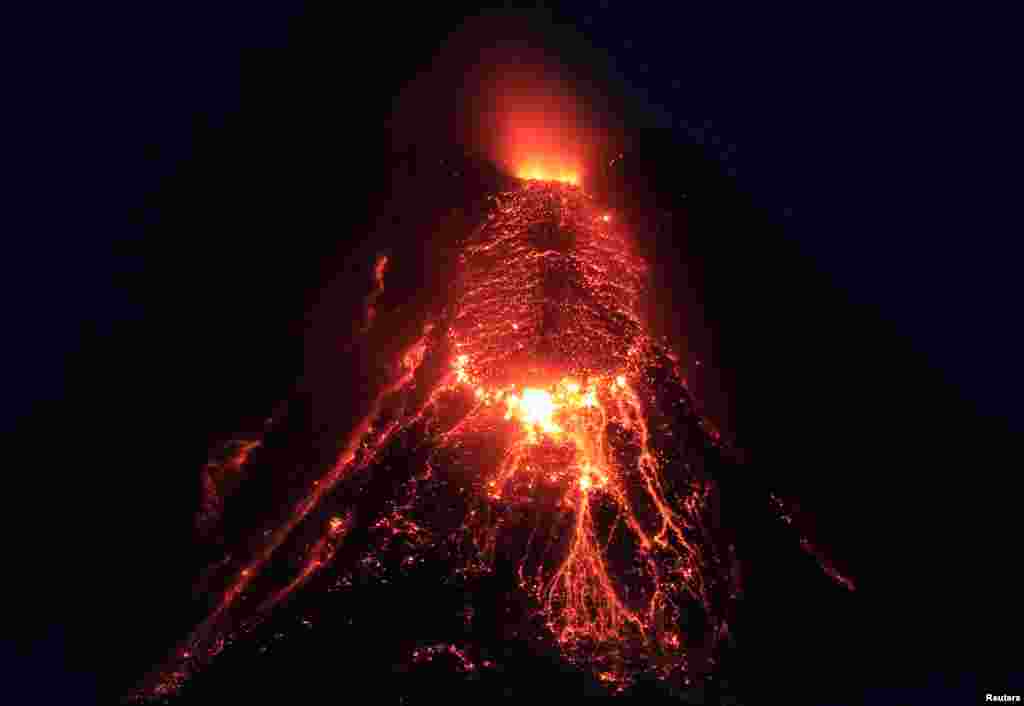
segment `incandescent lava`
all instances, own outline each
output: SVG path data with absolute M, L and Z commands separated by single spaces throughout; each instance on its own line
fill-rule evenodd
M 210 570 L 203 585 L 217 597 L 203 621 L 134 696 L 146 698 L 171 694 L 228 644 L 254 628 L 301 586 L 320 579 L 335 587 L 351 585 L 353 570 L 400 574 L 441 555 L 455 560 L 454 577 L 470 590 L 474 582 L 496 574 L 512 577 L 524 607 L 514 635 L 551 641 L 568 660 L 587 668 L 614 691 L 625 689 L 643 672 L 684 682 L 712 668 L 735 591 L 732 558 L 713 534 L 715 486 L 704 464 L 719 448 L 718 435 L 698 413 L 670 350 L 649 335 L 637 311 L 647 283 L 645 263 L 633 252 L 625 230 L 568 178 L 521 181 L 516 189 L 495 196 L 488 216 L 460 245 L 459 277 L 445 310 L 395 363 L 396 372 L 333 463 L 304 491 L 283 521 Z M 393 478 L 394 496 L 384 509 L 363 506 L 364 488 L 391 473 L 398 456 L 415 468 L 407 478 Z M 241 473 L 256 441 L 236 446 L 244 454 L 210 477 Z M 357 534 L 366 546 L 345 550 Z M 216 517 L 205 516 L 203 527 L 216 527 Z M 223 505 L 208 501 L 207 516 Z M 383 288 L 383 266 L 378 266 L 377 285 Z M 476 664 L 458 650 L 462 664 Z

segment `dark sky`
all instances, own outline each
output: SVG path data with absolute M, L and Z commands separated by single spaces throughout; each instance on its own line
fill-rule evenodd
M 396 142 L 389 126 L 415 142 L 458 138 L 454 114 L 463 96 L 442 90 L 420 116 L 393 113 L 394 98 L 430 65 L 466 17 L 454 9 L 342 8 L 330 3 L 177 3 L 48 8 L 10 24 L 18 41 L 10 102 L 16 120 L 5 132 L 13 151 L 2 275 L 5 327 L 3 430 L 8 439 L 31 448 L 43 471 L 15 485 L 38 498 L 50 483 L 93 492 L 147 466 L 122 460 L 156 454 L 187 467 L 215 439 L 280 397 L 302 367 L 301 311 L 352 233 L 367 230 L 389 182 L 382 155 Z M 1001 107 L 1010 97 L 1009 54 L 998 19 L 971 12 L 844 5 L 742 7 L 738 4 L 560 3 L 470 23 L 544 49 L 559 61 L 605 122 L 642 146 L 672 142 L 681 154 L 695 155 L 771 227 L 771 242 L 748 232 L 737 246 L 709 246 L 707 276 L 754 272 L 765 250 L 795 253 L 800 274 L 780 256 L 764 262 L 778 273 L 757 272 L 757 286 L 821 280 L 843 307 L 816 309 L 816 290 L 777 296 L 780 334 L 802 332 L 789 352 L 758 356 L 754 334 L 719 338 L 768 391 L 768 359 L 777 373 L 772 394 L 797 396 L 785 410 L 810 417 L 848 407 L 821 390 L 837 382 L 842 395 L 861 396 L 841 422 L 854 428 L 829 439 L 851 448 L 908 428 L 907 446 L 949 487 L 990 478 L 971 466 L 967 441 L 960 440 L 957 471 L 937 468 L 953 421 L 929 438 L 929 424 L 949 416 L 972 421 L 956 427 L 964 435 L 1020 433 L 1020 350 L 1015 334 L 1019 294 L 1013 227 L 998 220 L 1009 186 L 978 188 L 993 172 L 981 162 L 1002 152 Z M 75 561 L 39 570 L 59 607 L 25 626 L 12 650 L 38 670 L 74 640 L 52 626 L 73 612 L 58 589 Z M 89 667 L 68 662 L 68 694 L 90 688 Z M 868 476 L 906 472 L 907 450 L 893 469 L 880 448 Z M 816 342 L 816 326 L 830 339 L 810 367 L 792 362 Z M 123 506 L 117 523 L 122 533 L 144 514 Z M 23 527 L 64 516 L 52 509 L 45 520 L 15 513 Z M 74 512 L 109 516 L 100 500 Z M 925 400 L 916 395 L 928 380 L 943 387 Z M 885 512 L 915 495 L 908 483 Z M 39 552 L 25 548 L 26 563 L 38 564 Z M 923 495 L 942 503 L 952 499 L 931 490 Z M 969 497 L 984 503 L 992 486 Z M 975 460 L 989 472 L 993 455 Z

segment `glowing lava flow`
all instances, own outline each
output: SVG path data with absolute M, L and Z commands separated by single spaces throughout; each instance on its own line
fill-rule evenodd
M 533 516 L 533 530 L 518 565 L 519 584 L 535 597 L 547 627 L 570 657 L 590 660 L 611 682 L 628 682 L 623 663 L 629 657 L 657 655 L 662 675 L 685 665 L 681 615 L 693 603 L 709 609 L 704 580 L 707 548 L 701 549 L 701 517 L 710 483 L 696 468 L 698 448 L 709 438 L 698 428 L 703 422 L 688 408 L 690 426 L 652 436 L 647 410 L 668 394 L 690 402 L 677 375 L 652 386 L 654 369 L 670 367 L 667 354 L 646 336 L 635 310 L 644 282 L 644 264 L 631 255 L 624 238 L 578 189 L 560 184 L 532 182 L 499 200 L 491 220 L 466 245 L 460 303 L 450 333 L 454 350 L 451 387 L 472 395 L 476 406 L 447 436 L 444 448 L 481 472 L 481 493 L 467 525 L 486 564 L 493 564 L 509 525 L 504 518 L 521 510 Z M 665 449 L 680 443 L 670 435 L 686 432 L 693 461 L 670 468 L 658 458 Z M 474 438 L 482 436 L 505 450 L 491 470 L 482 454 L 473 455 Z M 537 529 L 553 522 L 559 529 L 538 541 Z
M 574 516 L 571 539 L 564 558 L 550 577 L 537 576 L 532 586 L 543 603 L 549 625 L 564 646 L 573 647 L 586 642 L 592 647 L 626 641 L 631 637 L 661 642 L 661 649 L 678 647 L 678 636 L 669 631 L 660 635 L 649 632 L 669 599 L 666 590 L 683 590 L 701 599 L 699 552 L 684 536 L 682 514 L 671 509 L 660 488 L 658 470 L 646 448 L 647 436 L 639 403 L 620 374 L 611 380 L 597 379 L 583 388 L 578 382 L 564 378 L 552 393 L 527 388 L 520 402 L 513 393 L 506 418 L 515 417 L 523 427 L 523 438 L 511 449 L 495 481 L 492 498 L 500 499 L 517 473 L 536 473 L 545 481 L 561 485 L 563 496 L 558 505 Z M 653 587 L 648 598 L 633 609 L 625 604 L 610 574 L 604 553 L 618 525 L 634 534 Z M 615 463 L 606 434 L 610 424 L 627 430 L 637 420 L 633 431 L 642 451 L 632 469 Z M 626 485 L 637 479 L 658 513 L 658 533 L 645 530 L 632 507 Z M 569 444 L 573 450 L 565 467 L 530 465 L 530 447 L 547 442 Z M 615 520 L 604 541 L 599 540 L 593 505 L 600 502 L 615 508 Z M 672 560 L 663 568 L 654 557 L 656 547 L 665 551 Z
M 604 681 L 620 689 L 645 669 L 664 677 L 697 672 L 711 664 L 715 641 L 726 629 L 722 618 L 729 573 L 705 527 L 714 486 L 703 464 L 718 442 L 697 413 L 670 353 L 647 334 L 637 312 L 647 276 L 644 263 L 632 253 L 622 230 L 577 187 L 556 181 L 529 181 L 497 198 L 487 220 L 464 241 L 456 292 L 446 311 L 399 360 L 396 373 L 335 458 L 297 501 L 289 515 L 242 556 L 218 570 L 224 588 L 206 619 L 140 693 L 145 697 L 164 695 L 220 650 L 225 640 L 321 574 L 345 584 L 347 567 L 330 567 L 338 547 L 357 527 L 370 537 L 366 565 L 382 565 L 397 532 L 417 536 L 397 563 L 400 572 L 436 547 L 450 544 L 464 581 L 514 565 L 510 575 L 529 599 L 541 627 L 571 659 L 587 665 Z M 418 459 L 423 468 L 409 468 L 408 494 L 382 518 L 360 507 L 364 479 L 394 471 L 395 458 Z M 460 517 L 445 516 L 453 497 L 462 498 Z M 384 263 L 378 262 L 375 292 L 383 289 Z M 288 556 L 304 556 L 297 570 Z

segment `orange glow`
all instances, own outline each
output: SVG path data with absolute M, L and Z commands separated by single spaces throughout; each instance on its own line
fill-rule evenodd
M 507 399 L 508 411 L 506 418 L 517 417 L 527 428 L 538 427 L 547 434 L 555 434 L 563 431 L 553 420 L 557 405 L 548 391 L 526 387 L 521 396 L 509 395 Z
M 470 383 L 470 378 L 466 368 L 469 359 L 468 355 L 463 354 L 456 357 L 456 358 L 452 365 L 458 382 L 463 383 Z
M 520 168 L 517 173 L 518 178 L 526 180 L 551 181 L 563 183 L 575 186 L 579 186 L 579 177 L 577 173 L 572 171 L 566 171 L 555 167 L 549 168 L 541 166 L 529 165 Z
M 517 47 L 506 55 L 495 54 L 493 67 L 482 83 L 480 94 L 487 122 L 478 126 L 482 140 L 495 160 L 520 179 L 557 182 L 580 187 L 585 179 L 587 165 L 595 163 L 594 153 L 602 142 L 595 127 L 596 119 L 586 102 L 575 90 L 564 68 L 556 61 L 528 47 Z
M 396 96 L 391 135 L 398 145 L 418 143 L 426 134 L 424 126 L 449 125 L 457 141 L 469 145 L 515 177 L 584 186 L 599 165 L 607 163 L 609 154 L 621 154 L 624 137 L 616 99 L 601 90 L 583 66 L 567 64 L 557 53 L 543 48 L 545 41 L 532 38 L 537 28 L 529 19 L 508 16 L 489 17 L 483 15 L 465 21 L 438 49 L 428 69 L 422 72 Z M 441 96 L 459 96 L 453 115 Z

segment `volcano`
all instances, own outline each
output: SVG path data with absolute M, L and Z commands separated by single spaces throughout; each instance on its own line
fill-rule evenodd
M 727 660 L 743 584 L 735 531 L 722 521 L 721 479 L 735 479 L 744 466 L 690 392 L 677 354 L 649 331 L 640 312 L 652 296 L 646 264 L 617 215 L 571 180 L 515 179 L 488 198 L 478 221 L 458 236 L 448 291 L 423 319 L 410 317 L 408 307 L 388 305 L 389 275 L 399 253 L 377 254 L 351 353 L 373 371 L 349 389 L 358 411 L 328 428 L 311 409 L 284 405 L 257 433 L 237 435 L 218 448 L 201 473 L 203 498 L 195 523 L 209 560 L 194 589 L 195 621 L 167 659 L 150 673 L 128 700 L 186 702 L 238 697 L 241 688 L 270 689 L 251 669 L 271 657 L 310 675 L 341 659 L 345 673 L 373 674 L 377 689 L 405 703 L 434 688 L 479 695 L 516 694 L 508 674 L 548 674 L 552 689 L 600 694 L 639 694 L 651 687 L 673 695 L 705 689 Z M 793 537 L 839 585 L 854 589 L 804 537 Z M 774 522 L 792 523 L 794 510 L 772 495 Z

